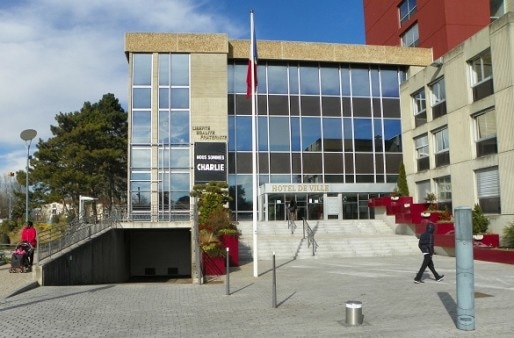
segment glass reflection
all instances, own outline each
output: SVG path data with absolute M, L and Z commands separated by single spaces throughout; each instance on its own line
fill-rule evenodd
M 304 117 L 302 120 L 302 146 L 304 151 L 321 151 L 321 119 L 319 118 Z
M 132 115 L 132 143 L 150 143 L 151 139 L 151 115 L 150 111 L 134 111 Z
M 171 57 L 171 85 L 178 86 L 189 86 L 189 55 L 185 54 L 173 54 Z
M 351 68 L 352 94 L 353 96 L 366 97 L 370 97 L 370 87 L 369 72 L 368 68 Z
M 310 66 L 300 66 L 300 91 L 302 95 L 320 95 L 319 78 L 319 71 L 318 67 Z
M 150 109 L 151 107 L 151 89 L 149 88 L 133 88 L 133 109 L 145 109 L 143 108 Z
M 251 116 L 236 116 L 236 151 L 252 151 L 251 135 L 252 137 L 251 122 Z
M 322 95 L 339 95 L 339 86 L 340 88 L 339 79 L 339 69 L 334 67 L 323 67 L 320 69 L 321 77 L 321 91 Z
M 288 90 L 287 66 L 268 66 L 267 72 L 268 74 L 268 84 L 269 82 L 268 90 L 269 94 L 287 94 Z
M 151 151 L 149 147 L 147 148 L 138 148 L 134 147 L 132 148 L 131 159 L 131 167 L 134 168 L 150 168 L 151 166 Z
M 133 53 L 133 85 L 151 85 L 152 54 L 143 54 Z
M 270 117 L 270 124 L 269 128 L 270 130 L 269 134 L 270 142 L 270 151 L 289 151 L 290 147 L 289 142 L 290 138 L 289 133 L 289 121 L 287 117 Z

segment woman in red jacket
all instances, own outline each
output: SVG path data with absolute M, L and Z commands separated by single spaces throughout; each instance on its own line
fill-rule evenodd
M 32 247 L 32 249 L 29 254 L 30 258 L 30 265 L 32 268 L 33 261 L 34 251 L 37 245 L 37 234 L 36 230 L 33 226 L 33 222 L 32 221 L 28 221 L 21 233 L 21 241 L 30 243 Z

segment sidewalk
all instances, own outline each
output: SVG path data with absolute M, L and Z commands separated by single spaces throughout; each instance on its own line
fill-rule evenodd
M 474 261 L 475 300 L 475 331 L 465 331 L 458 329 L 455 322 L 457 304 L 455 266 L 455 257 L 434 256 L 435 268 L 446 277 L 441 283 L 425 273 L 425 284 L 413 284 L 413 279 L 422 259 L 421 255 L 389 257 L 297 260 L 290 261 L 276 260 L 276 308 L 272 307 L 273 298 L 271 261 L 259 261 L 259 278 L 253 277 L 253 263 L 246 264 L 230 273 L 230 294 L 226 295 L 226 283 L 195 285 L 164 283 L 149 283 L 75 286 L 69 287 L 41 287 L 4 299 L 0 298 L 0 321 L 2 325 L 2 335 L 8 336 L 19 335 L 47 337 L 221 337 L 428 337 L 511 337 L 514 330 L 514 265 Z M 346 301 L 362 301 L 363 325 L 349 326 L 345 322 Z M 4 270 L 0 276 L 3 285 Z

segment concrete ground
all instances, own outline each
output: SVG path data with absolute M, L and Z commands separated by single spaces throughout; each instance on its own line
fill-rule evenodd
M 457 300 L 456 269 L 456 258 L 434 255 L 435 268 L 446 277 L 442 282 L 437 282 L 426 272 L 424 284 L 414 284 L 413 279 L 422 259 L 421 255 L 362 258 L 296 260 L 276 260 L 276 293 L 273 292 L 272 260 L 258 262 L 259 277 L 253 277 L 253 263 L 248 263 L 238 268 L 231 268 L 228 293 L 224 276 L 204 285 L 183 284 L 176 281 L 57 287 L 34 287 L 30 274 L 8 274 L 8 266 L 0 266 L 0 337 L 255 337 L 509 337 L 513 337 L 514 328 L 514 265 L 474 261 L 474 298 L 469 302 L 474 303 L 473 330 L 463 330 L 457 326 L 457 305 L 466 304 Z M 349 301 L 362 301 L 363 324 L 354 326 L 348 325 L 346 318 L 346 306 Z

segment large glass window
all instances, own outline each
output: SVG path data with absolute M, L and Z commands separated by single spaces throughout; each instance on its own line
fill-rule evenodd
M 497 153 L 497 132 L 496 117 L 495 110 L 489 110 L 474 117 L 476 129 L 476 151 L 478 157 L 490 154 L 494 154 Z
M 400 23 L 401 25 L 410 19 L 412 15 L 416 12 L 416 0 L 405 0 L 400 3 L 399 8 Z
M 431 92 L 432 96 L 432 112 L 433 118 L 437 118 L 446 114 L 446 100 L 445 85 L 444 78 L 441 78 L 436 81 L 430 85 Z
M 405 32 L 401 37 L 402 46 L 405 47 L 417 47 L 419 43 L 419 30 L 417 22 L 416 24 L 415 24 L 407 30 Z
M 492 68 L 492 60 L 490 50 L 488 50 L 469 62 L 470 66 L 471 76 L 471 83 L 473 95 L 473 100 L 476 101 L 493 94 L 494 92 Z
M 427 194 L 431 192 L 431 187 L 430 180 L 425 180 L 417 182 L 416 181 L 417 198 L 417 202 L 420 203 L 425 203 Z
M 429 135 L 425 134 L 421 136 L 414 139 L 415 143 L 416 152 L 417 160 L 417 167 L 418 171 L 426 170 L 429 169 L 430 164 L 429 159 L 429 151 L 428 136 Z
M 152 54 L 133 54 L 133 85 L 138 86 L 148 86 L 151 84 L 152 66 Z
M 436 186 L 436 190 L 437 198 L 439 204 L 439 208 L 443 210 L 445 209 L 450 212 L 452 211 L 451 202 L 452 198 L 451 181 L 451 176 L 445 176 L 434 179 L 434 181 Z
M 268 71 L 268 94 L 288 94 L 288 81 L 287 66 L 275 66 L 271 65 L 267 67 Z
M 412 94 L 413 110 L 413 111 L 415 118 L 415 126 L 417 127 L 427 122 L 426 109 L 426 102 L 425 91 L 426 90 L 422 89 Z
M 300 66 L 300 93 L 303 95 L 320 95 L 319 76 L 319 68 L 314 66 Z
M 435 149 L 436 167 L 444 165 L 448 165 L 450 163 L 449 152 L 449 138 L 448 129 L 449 128 L 445 127 L 434 132 L 435 145 Z
M 484 213 L 501 213 L 500 194 L 499 176 L 497 167 L 492 167 L 490 168 L 482 169 L 475 172 L 477 187 L 477 192 L 479 203 L 481 208 Z

